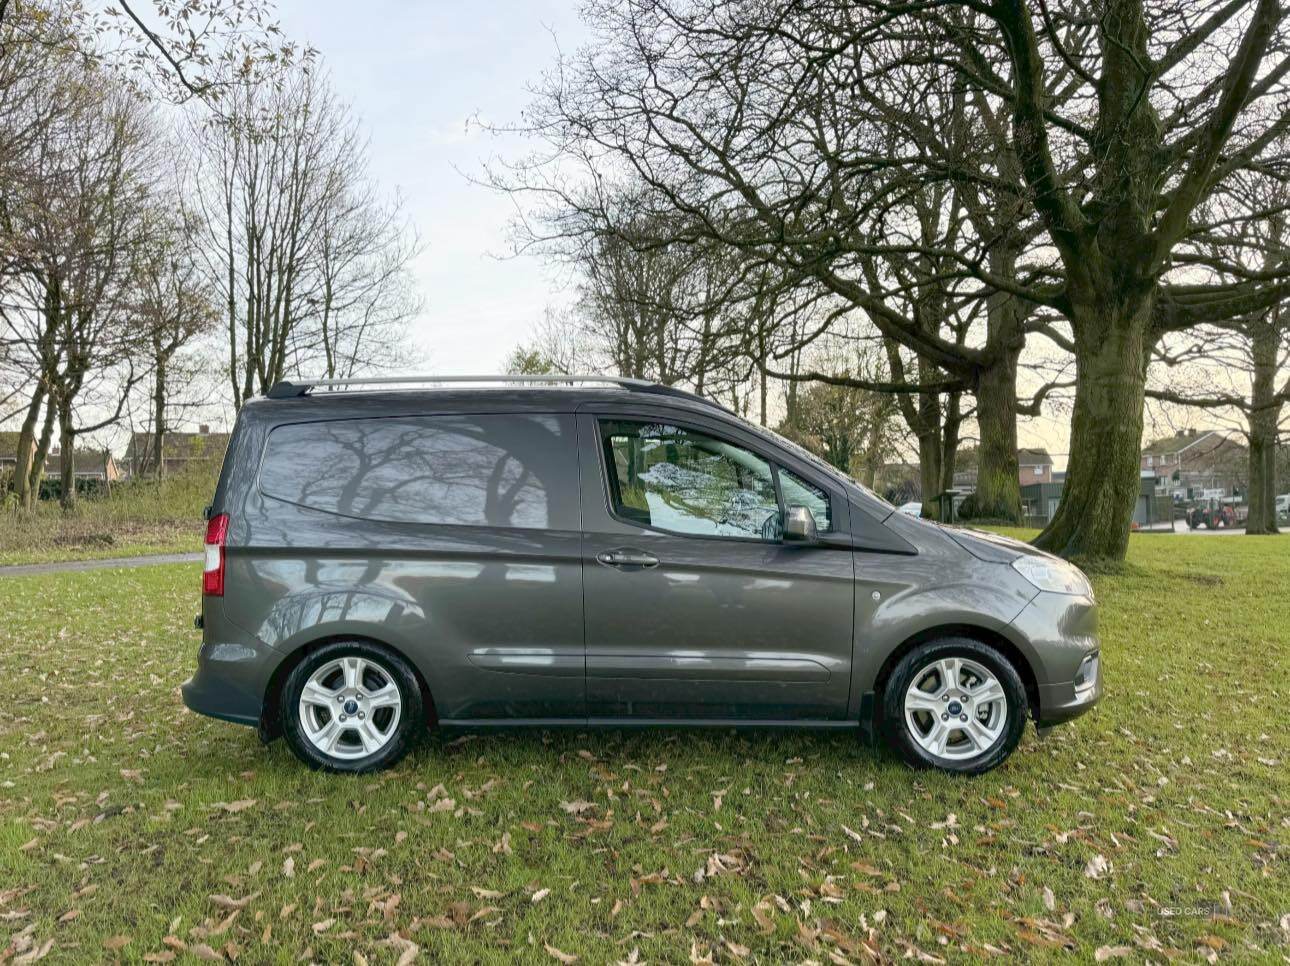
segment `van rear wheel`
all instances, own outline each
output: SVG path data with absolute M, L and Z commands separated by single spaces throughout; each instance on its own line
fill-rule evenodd
M 1002 763 L 1017 746 L 1025 728 L 1028 706 L 1024 685 L 1015 667 L 998 652 L 977 640 L 960 637 L 948 637 L 920 644 L 903 657 L 892 671 L 883 693 L 883 727 L 888 744 L 911 765 L 970 775 L 984 773 Z
M 404 660 L 380 647 L 364 641 L 332 642 L 307 655 L 288 675 L 280 702 L 283 733 L 295 755 L 311 767 L 337 772 L 364 773 L 390 767 L 404 755 L 425 724 L 420 688 L 415 675 Z

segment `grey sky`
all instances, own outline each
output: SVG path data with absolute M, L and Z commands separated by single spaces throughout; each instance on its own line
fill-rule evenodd
M 528 99 L 525 87 L 554 61 L 556 37 L 565 49 L 575 47 L 582 35 L 574 3 L 557 0 L 479 0 L 469 3 L 370 0 L 358 6 L 341 0 L 278 0 L 279 19 L 288 36 L 318 48 L 340 96 L 354 106 L 370 136 L 373 172 L 388 191 L 398 187 L 406 196 L 407 210 L 428 245 L 415 270 L 427 306 L 413 333 L 425 356 L 409 361 L 411 368 L 446 373 L 496 371 L 517 342 L 525 339 L 546 305 L 560 300 L 559 283 L 533 258 L 497 260 L 506 251 L 505 228 L 511 207 L 506 199 L 468 182 L 459 171 L 479 172 L 483 158 L 509 147 L 475 131 L 467 135 L 467 120 L 476 115 L 496 123 L 516 120 Z

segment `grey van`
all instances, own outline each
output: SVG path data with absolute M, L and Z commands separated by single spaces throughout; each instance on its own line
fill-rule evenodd
M 282 384 L 241 409 L 208 514 L 198 670 L 181 691 L 189 709 L 257 728 L 265 741 L 281 735 L 308 765 L 343 772 L 367 772 L 393 764 L 426 727 L 707 725 L 853 729 L 884 740 L 910 764 L 975 775 L 996 766 L 1015 749 L 1029 717 L 1042 729 L 1086 712 L 1102 695 L 1095 603 L 1088 581 L 1074 566 L 1013 540 L 912 519 L 806 451 L 704 399 L 671 387 L 626 379 L 509 377 L 420 380 L 433 388 L 394 388 L 379 380 Z

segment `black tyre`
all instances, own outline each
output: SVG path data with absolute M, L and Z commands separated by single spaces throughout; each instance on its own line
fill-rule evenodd
M 424 712 L 418 679 L 405 661 L 388 650 L 365 641 L 332 642 L 307 655 L 293 670 L 284 684 L 280 702 L 283 733 L 294 754 L 311 767 L 346 773 L 365 773 L 387 768 L 399 760 L 424 728 Z
M 886 682 L 882 697 L 882 726 L 888 744 L 910 765 L 969 775 L 982 774 L 1003 762 L 1018 745 L 1028 718 L 1028 705 L 1024 685 L 1015 667 L 996 650 L 978 641 L 962 637 L 947 637 L 916 646 L 899 661 Z

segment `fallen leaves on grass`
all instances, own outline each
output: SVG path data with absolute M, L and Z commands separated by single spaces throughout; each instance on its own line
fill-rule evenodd
M 548 943 L 544 943 L 544 949 L 551 957 L 566 965 L 574 963 L 578 961 L 577 955 L 567 953 Z
M 1110 872 L 1110 864 L 1106 858 L 1100 854 L 1095 854 L 1087 863 L 1084 870 L 1085 877 L 1092 879 L 1100 879 Z

